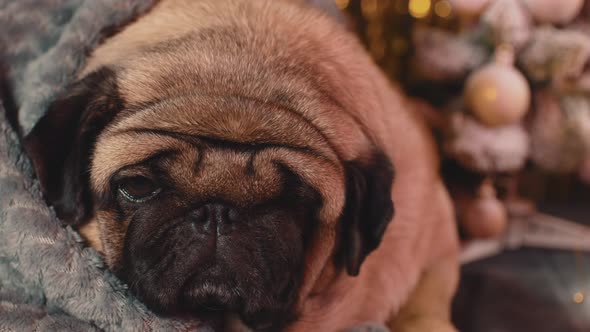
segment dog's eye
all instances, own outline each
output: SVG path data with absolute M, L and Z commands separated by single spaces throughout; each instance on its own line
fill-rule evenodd
M 132 202 L 137 203 L 142 203 L 152 198 L 158 194 L 162 190 L 157 185 L 147 178 L 140 176 L 135 176 L 137 177 L 132 177 L 122 180 L 118 186 L 118 190 L 124 198 Z

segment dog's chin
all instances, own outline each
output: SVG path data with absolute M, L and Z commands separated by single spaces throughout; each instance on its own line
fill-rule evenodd
M 161 314 L 186 317 L 198 317 L 214 326 L 227 326 L 230 319 L 237 319 L 247 326 L 257 331 L 272 331 L 280 329 L 283 325 L 289 321 L 289 314 L 279 309 L 283 306 L 269 297 L 257 297 L 251 294 L 252 290 L 247 290 L 231 281 L 209 280 L 190 282 L 178 295 L 178 305 L 172 310 L 152 302 L 153 307 L 158 308 Z
M 243 318 L 244 314 L 244 310 L 243 299 L 239 296 L 239 292 L 235 286 L 230 284 L 216 281 L 206 281 L 206 282 L 190 285 L 182 294 L 181 304 L 179 308 L 180 314 L 192 317 L 196 316 L 214 326 L 226 326 L 230 318 L 237 318 L 242 321 L 247 320 Z M 225 327 L 221 330 L 227 330 Z
M 180 310 L 189 314 L 200 313 L 209 313 L 230 312 L 240 314 L 246 311 L 244 298 L 245 292 L 242 286 L 238 285 L 236 281 L 225 278 L 218 274 L 207 273 L 207 276 L 198 276 L 190 279 L 180 292 L 179 298 Z

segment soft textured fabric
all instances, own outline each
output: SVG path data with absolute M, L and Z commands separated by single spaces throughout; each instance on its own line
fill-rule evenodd
M 24 134 L 28 133 L 43 114 L 49 103 L 71 83 L 82 66 L 88 53 L 107 35 L 153 6 L 154 0 L 0 0 L 0 53 L 9 83 L 13 91 L 14 102 L 19 108 L 19 121 Z
M 198 329 L 196 322 L 173 321 L 157 317 L 129 294 L 125 286 L 107 270 L 98 254 L 93 250 L 82 246 L 76 232 L 62 226 L 50 208 L 45 205 L 33 176 L 31 164 L 23 152 L 15 130 L 9 126 L 3 105 L 8 105 L 18 111 L 22 133 L 26 135 L 45 111 L 50 102 L 74 80 L 88 53 L 108 34 L 151 7 L 153 0 L 0 0 L 0 62 L 3 99 L 0 105 L 0 331 L 135 331 L 190 330 Z

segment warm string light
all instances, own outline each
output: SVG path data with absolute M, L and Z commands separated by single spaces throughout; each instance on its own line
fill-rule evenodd
M 339 9 L 343 10 L 347 9 L 350 3 L 350 1 L 348 0 L 335 0 L 336 4 L 337 5 Z
M 452 5 L 452 0 L 333 0 L 336 6 L 351 17 L 358 29 L 368 50 L 380 66 L 392 77 L 403 80 L 409 72 L 409 66 L 405 64 L 408 60 L 407 56 L 412 48 L 410 38 L 413 24 L 430 24 L 434 22 L 438 22 L 448 26 L 455 24 L 456 13 Z
M 379 7 L 378 0 L 362 0 L 361 3 L 361 10 L 364 17 L 369 18 L 376 17 L 379 11 Z
M 585 263 L 581 253 L 579 250 L 576 250 L 576 257 L 575 261 L 576 267 L 576 273 L 578 276 L 578 278 L 583 284 L 584 280 L 588 280 L 588 276 L 584 267 Z M 583 290 L 579 290 L 573 294 L 572 300 L 574 304 L 580 304 L 584 303 L 585 299 L 585 295 Z
M 411 15 L 416 18 L 421 18 L 425 17 L 429 14 L 431 7 L 431 0 L 410 0 L 408 7 L 410 15 Z
M 403 1 L 394 1 L 366 0 L 361 0 L 360 5 L 361 11 L 364 17 L 370 19 L 378 16 L 384 4 L 393 4 L 395 11 L 401 14 L 408 12 L 412 16 L 415 18 L 423 18 L 429 15 L 431 11 L 437 16 L 443 18 L 450 18 L 453 13 L 453 9 L 449 0 L 440 0 L 436 1 L 430 0 L 409 0 L 409 2 Z M 342 10 L 347 10 L 350 6 L 350 0 L 334 0 L 338 8 Z
M 447 18 L 451 16 L 452 12 L 452 7 L 449 1 L 445 0 L 441 0 L 436 3 L 434 7 L 434 11 L 436 15 L 442 18 Z

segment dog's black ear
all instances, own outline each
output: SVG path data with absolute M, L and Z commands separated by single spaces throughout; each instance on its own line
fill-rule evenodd
M 31 158 L 46 199 L 55 209 L 58 217 L 68 224 L 79 224 L 88 218 L 92 212 L 89 182 L 89 170 L 91 154 L 98 135 L 123 107 L 123 102 L 118 93 L 115 72 L 107 67 L 103 67 L 75 83 L 68 89 L 66 94 L 53 102 L 47 113 L 36 125 L 30 134 L 25 137 L 25 146 Z
M 341 229 L 339 247 L 337 256 L 346 267 L 348 274 L 354 276 L 358 275 L 361 266 L 366 257 L 377 248 L 380 243 L 386 228 L 393 217 L 394 210 L 391 195 L 391 191 L 394 174 L 393 167 L 387 156 L 379 151 L 375 151 L 368 160 L 361 161 L 357 160 L 349 161 L 344 163 L 346 178 L 346 200 L 340 224 Z

